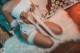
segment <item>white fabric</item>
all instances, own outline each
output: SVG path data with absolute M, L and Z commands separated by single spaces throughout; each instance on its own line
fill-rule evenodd
M 28 22 L 29 20 L 34 26 L 35 24 L 36 29 L 37 29 L 43 34 L 48 36 L 48 34 L 40 27 L 38 23 L 36 23 L 30 18 L 28 18 Z
M 51 35 L 52 36 L 56 39 L 57 39 L 57 38 L 53 32 L 49 29 L 39 17 L 33 13 L 32 14 L 37 22 L 45 28 Z M 37 19 L 36 20 L 36 18 L 37 18 Z
M 25 11 L 26 12 L 31 8 L 31 4 L 30 0 L 21 0 L 18 5 L 14 8 L 11 14 L 13 17 L 18 18 L 20 17 L 21 12 Z
M 33 41 L 35 36 L 37 32 L 35 29 L 34 31 L 32 31 L 30 35 L 28 37 L 28 41 L 30 44 L 34 44 L 34 42 Z
M 31 36 L 29 36 L 29 39 L 28 42 L 32 43 L 33 40 L 32 40 L 34 36 L 37 33 L 35 31 L 37 30 L 36 30 L 34 25 L 31 25 L 31 24 L 26 24 L 20 19 L 20 14 L 21 14 L 21 12 L 23 12 L 23 11 L 27 12 L 31 8 L 31 1 L 30 0 L 21 0 L 19 3 L 13 10 L 11 14 L 12 16 L 16 18 L 16 21 L 20 25 L 20 30 L 22 34 L 31 35 Z M 13 25 L 16 26 L 16 23 L 15 22 L 12 22 L 11 26 L 13 26 Z M 31 36 L 32 36 L 32 39 L 30 40 Z M 12 25 L 12 24 L 14 24 Z M 34 33 L 35 32 L 35 33 Z M 33 35 L 33 36 L 32 35 Z
M 14 36 L 7 40 L 4 45 L 5 51 L 5 53 L 47 53 L 45 52 L 50 53 L 50 51 L 55 49 L 55 48 L 59 46 L 59 44 L 65 43 L 66 41 L 70 41 L 74 40 L 75 41 L 80 40 L 80 33 L 77 29 L 77 27 L 75 23 L 73 21 L 64 10 L 60 9 L 59 9 L 54 16 L 53 16 L 48 20 L 51 21 L 61 26 L 63 31 L 63 33 L 62 34 L 58 36 L 57 34 L 57 36 L 60 40 L 60 41 L 53 38 L 52 39 L 54 43 L 52 47 L 47 49 L 40 48 L 34 45 L 29 45 L 27 42 L 26 44 L 22 42 L 19 40 L 18 39 L 18 38 Z
M 36 30 L 35 26 L 31 24 L 26 24 L 24 23 L 20 25 L 20 30 L 22 34 L 25 34 L 29 36 L 32 32 Z
M 44 19 L 43 21 L 42 17 L 37 8 L 35 8 L 35 12 L 33 13 L 32 14 L 34 19 L 42 26 L 52 35 L 52 38 L 53 36 L 56 40 L 57 38 L 53 32 L 48 28 L 49 27 L 44 24 Z M 34 13 L 37 12 L 39 13 Z M 42 20 L 41 21 L 41 19 L 42 19 Z
M 19 18 L 16 19 L 16 20 L 19 25 L 24 24 L 23 20 Z
M 53 44 L 52 48 L 51 48 L 46 51 L 53 50 L 57 47 L 60 45 L 59 44 L 65 43 L 67 41 L 73 41 L 71 40 L 75 41 L 80 40 L 80 33 L 77 28 L 77 26 L 71 18 L 71 16 L 70 18 L 66 11 L 62 9 L 58 9 L 56 13 L 51 17 L 48 19 L 48 20 L 57 24 L 60 26 L 61 26 L 63 32 L 61 33 L 63 34 L 57 35 L 57 38 L 60 40 L 54 40 L 56 39 L 52 38 L 54 42 L 54 46 Z
M 12 29 L 13 28 L 14 28 L 18 26 L 18 22 L 15 20 L 13 20 L 10 24 Z

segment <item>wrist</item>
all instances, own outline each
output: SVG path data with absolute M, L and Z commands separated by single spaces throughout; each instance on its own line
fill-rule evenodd
M 11 28 L 14 28 L 18 26 L 18 22 L 14 19 L 10 24 Z

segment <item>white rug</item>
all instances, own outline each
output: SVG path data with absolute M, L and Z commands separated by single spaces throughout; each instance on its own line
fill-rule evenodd
M 54 46 L 53 44 L 52 48 L 45 49 L 41 48 L 38 47 L 34 45 L 30 45 L 24 41 L 22 42 L 15 36 L 12 37 L 5 42 L 4 47 L 5 50 L 4 53 L 47 53 L 45 52 L 49 53 L 50 51 L 55 49 L 55 48 L 59 46 L 59 44 L 61 44 L 67 41 L 71 41 L 72 40 L 76 41 L 80 39 L 80 34 L 78 30 L 77 31 L 77 26 L 76 25 L 73 21 L 67 14 L 64 10 L 60 9 L 56 12 L 56 14 L 50 18 L 48 19 L 51 20 L 53 22 L 54 22 L 61 26 L 63 30 L 63 33 L 61 35 L 57 35 L 57 36 L 59 40 L 57 40 L 53 38 L 52 38 L 54 42 Z

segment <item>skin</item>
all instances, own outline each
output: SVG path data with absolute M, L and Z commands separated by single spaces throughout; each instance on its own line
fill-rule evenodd
M 43 48 L 48 48 L 52 47 L 52 46 L 54 43 L 50 37 L 46 36 L 38 31 L 37 32 L 35 36 L 33 41 L 35 45 L 36 45 Z M 14 8 L 20 1 L 21 0 L 11 0 L 7 2 L 6 2 L 3 7 L 2 9 L 3 15 L 4 15 L 6 20 L 7 20 L 9 24 L 14 20 L 11 15 L 11 13 Z M 61 34 L 62 32 L 62 31 L 61 27 L 54 23 L 51 23 L 47 21 L 43 23 L 45 23 L 55 34 Z M 21 19 L 24 20 L 26 20 L 24 19 L 28 16 L 29 10 L 26 14 L 26 12 L 22 12 L 20 16 Z M 27 41 L 28 38 L 29 37 L 23 34 L 20 35 Z M 32 8 L 30 10 L 32 13 L 35 9 L 33 4 L 32 3 Z M 28 20 L 23 22 L 26 22 L 24 23 L 31 24 Z M 34 19 L 32 20 L 35 22 L 36 22 Z M 16 2 L 15 3 L 15 1 L 16 1 Z M 32 15 L 31 14 L 31 16 L 32 16 Z

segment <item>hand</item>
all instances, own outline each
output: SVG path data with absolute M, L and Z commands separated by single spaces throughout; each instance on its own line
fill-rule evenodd
M 35 10 L 35 6 L 32 2 L 30 11 L 33 12 Z
M 28 24 L 29 22 L 27 18 L 28 18 L 30 11 L 26 12 L 22 12 L 20 16 L 20 19 L 24 22 Z
M 20 16 L 21 19 L 24 20 L 28 17 L 28 15 L 29 11 L 27 12 L 22 12 Z
M 28 24 L 30 23 L 28 19 L 26 18 L 30 18 L 35 22 L 36 22 L 30 12 L 25 13 L 27 12 L 22 12 L 20 18 L 22 21 Z
M 43 18 L 44 17 L 47 15 L 47 11 L 45 10 L 44 9 L 41 13 Z

